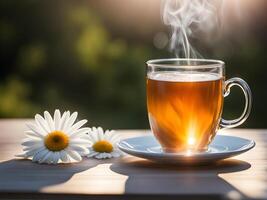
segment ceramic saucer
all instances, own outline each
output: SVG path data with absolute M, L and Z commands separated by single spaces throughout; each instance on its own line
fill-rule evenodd
M 153 135 L 149 135 L 147 136 L 142 136 L 121 140 L 118 144 L 118 146 L 122 151 L 134 156 L 151 160 L 156 162 L 173 164 L 200 163 L 214 162 L 220 160 L 235 156 L 245 152 L 251 149 L 255 146 L 255 142 L 251 140 L 233 136 L 220 135 L 216 135 L 212 142 L 209 146 L 209 150 L 205 152 L 191 153 L 166 153 L 162 151 L 161 147 Z

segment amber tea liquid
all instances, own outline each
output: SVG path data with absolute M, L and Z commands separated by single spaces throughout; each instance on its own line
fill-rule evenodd
M 209 143 L 211 142 L 217 131 L 222 111 L 223 103 L 223 78 L 215 74 L 202 74 L 195 73 L 191 74 L 187 73 L 165 72 L 160 73 L 154 73 L 147 76 L 147 103 L 150 126 L 154 134 L 166 152 L 181 152 L 190 150 L 197 151 L 206 150 Z

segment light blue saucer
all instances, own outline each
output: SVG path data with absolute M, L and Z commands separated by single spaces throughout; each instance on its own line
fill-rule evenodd
M 161 147 L 153 135 L 149 135 L 147 136 L 141 136 L 132 138 L 128 138 L 123 140 L 118 143 L 118 147 L 124 152 L 134 156 L 162 163 L 177 164 L 205 163 L 209 162 L 213 162 L 235 156 L 245 152 L 251 149 L 256 145 L 254 141 L 238 137 L 221 135 L 216 135 L 212 142 L 209 146 L 209 150 L 205 152 L 189 153 L 166 153 L 162 151 Z

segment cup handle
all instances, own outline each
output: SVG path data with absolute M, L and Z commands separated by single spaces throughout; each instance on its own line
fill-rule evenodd
M 243 79 L 239 78 L 232 78 L 226 81 L 225 82 L 224 97 L 226 97 L 230 94 L 230 90 L 232 86 L 239 86 L 242 90 L 245 96 L 245 105 L 244 110 L 242 114 L 239 118 L 233 120 L 229 120 L 221 119 L 220 128 L 231 128 L 236 127 L 242 124 L 248 117 L 251 111 L 252 101 L 252 94 L 250 89 L 248 85 Z

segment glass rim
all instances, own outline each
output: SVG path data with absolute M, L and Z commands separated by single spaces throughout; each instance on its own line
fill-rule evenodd
M 184 68 L 182 67 L 191 68 L 209 68 L 222 67 L 226 64 L 223 61 L 214 59 L 198 59 L 188 58 L 190 59 L 184 58 L 165 58 L 163 59 L 152 59 L 147 61 L 146 63 L 148 66 L 157 67 L 175 67 Z M 168 62 L 189 62 L 197 62 L 200 63 L 196 65 L 188 64 L 170 63 L 169 63 Z M 201 64 L 202 63 L 204 64 Z

